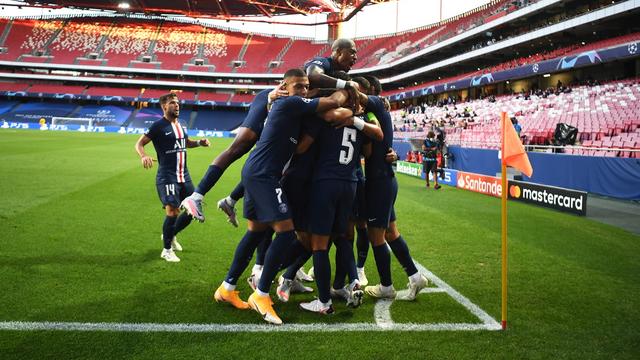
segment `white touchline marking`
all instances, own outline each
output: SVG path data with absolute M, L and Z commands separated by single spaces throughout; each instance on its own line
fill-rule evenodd
M 420 272 L 426 276 L 438 288 L 426 288 L 420 291 L 420 293 L 430 293 L 445 292 L 482 321 L 484 326 L 489 330 L 501 330 L 500 324 L 483 310 L 473 303 L 419 263 L 414 260 L 414 263 Z M 378 325 L 383 328 L 391 329 L 396 325 L 393 321 L 390 312 L 390 308 L 393 301 L 385 299 L 381 299 L 376 302 L 374 310 L 374 317 Z M 400 290 L 397 295 L 399 299 L 408 292 L 408 290 Z
M 407 323 L 393 324 L 388 327 L 382 327 L 374 323 L 338 323 L 334 324 L 322 323 L 273 325 L 261 324 L 170 324 L 148 323 L 91 323 L 69 322 L 30 322 L 12 321 L 10 322 L 0 322 L 0 330 L 27 331 L 81 331 L 130 332 L 174 332 L 197 333 L 246 332 L 334 332 L 357 331 L 462 331 L 495 330 L 484 324 L 456 323 L 424 324 Z
M 390 310 L 389 310 L 394 300 L 386 299 L 381 299 L 377 300 L 374 309 L 374 317 L 377 325 L 383 328 L 389 328 L 393 327 L 394 323 L 391 317 Z
M 414 261 L 415 264 L 419 271 L 425 275 L 430 281 L 440 288 L 445 289 L 446 292 L 458 302 L 466 308 L 474 315 L 480 319 L 487 326 L 495 330 L 501 330 L 501 325 L 496 320 L 487 313 L 464 296 L 458 292 L 442 280 L 419 263 Z
M 487 330 L 494 331 L 502 329 L 500 324 L 483 310 L 455 290 L 434 274 L 416 262 L 416 266 L 437 288 L 432 287 L 423 289 L 420 293 L 433 293 L 446 292 L 484 323 L 429 323 L 425 324 L 411 323 L 394 323 L 389 310 L 393 301 L 386 299 L 377 300 L 374 310 L 375 323 L 334 323 L 285 324 L 280 326 L 263 324 L 204 324 L 120 323 L 92 323 L 70 322 L 38 322 L 8 321 L 0 322 L 0 330 L 25 331 L 94 331 L 117 332 L 183 332 L 188 333 L 249 332 L 335 332 L 358 331 L 470 331 Z

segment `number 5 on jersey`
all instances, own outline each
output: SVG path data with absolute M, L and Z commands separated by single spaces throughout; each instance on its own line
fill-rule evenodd
M 346 165 L 350 163 L 353 158 L 354 151 L 353 142 L 355 142 L 357 138 L 357 131 L 354 129 L 345 127 L 343 130 L 342 146 L 347 148 L 344 150 L 340 150 L 339 163 Z

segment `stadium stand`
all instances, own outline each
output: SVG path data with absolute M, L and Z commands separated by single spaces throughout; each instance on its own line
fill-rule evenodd
M 138 97 L 140 94 L 140 89 L 138 88 L 134 89 L 130 88 L 123 88 L 101 87 L 89 87 L 86 92 L 87 95 L 96 96 L 113 96 L 134 97 Z
M 194 122 L 190 124 L 190 128 L 200 130 L 230 131 L 240 126 L 246 114 L 244 112 L 217 110 L 198 110 Z M 181 119 L 185 118 L 183 114 L 181 114 Z
M 238 68 L 238 72 L 245 73 L 263 73 L 269 70 L 269 63 L 277 58 L 278 54 L 282 51 L 289 41 L 289 39 L 283 38 L 253 35 L 248 46 L 243 58 L 238 60 L 245 60 L 245 65 Z
M 293 40 L 290 46 L 280 58 L 281 64 L 277 67 L 278 71 L 283 72 L 292 67 L 297 66 L 318 55 L 320 52 L 327 44 L 323 43 L 314 43 L 308 40 Z
M 230 99 L 233 94 L 227 93 L 221 93 L 206 91 L 200 91 L 199 90 L 197 99 L 200 101 L 206 101 L 225 102 L 230 101 Z
M 583 146 L 599 148 L 636 148 L 640 143 L 640 109 L 634 105 L 640 95 L 640 84 L 634 80 L 612 82 L 600 85 L 586 85 L 578 86 L 564 92 L 536 93 L 526 97 L 521 94 L 475 100 L 456 105 L 424 106 L 424 113 L 420 106 L 407 110 L 397 110 L 392 113 L 397 137 L 412 138 L 424 138 L 427 131 L 444 126 L 447 142 L 452 145 L 477 148 L 497 149 L 499 142 L 499 111 L 506 111 L 517 118 L 522 128 L 522 134 L 525 144 L 536 145 L 551 144 L 556 124 L 561 123 L 569 124 L 579 129 L 579 138 Z M 604 150 L 571 149 L 566 153 L 599 156 Z M 633 153 L 621 151 L 612 153 L 620 156 L 630 157 Z

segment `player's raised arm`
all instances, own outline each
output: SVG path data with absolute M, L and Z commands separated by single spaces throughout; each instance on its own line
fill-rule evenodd
M 324 120 L 339 128 L 347 126 L 352 126 L 361 131 L 368 137 L 377 141 L 382 141 L 384 135 L 381 128 L 373 122 L 368 122 L 363 119 L 362 116 L 354 116 L 353 111 L 347 108 L 337 108 L 325 112 L 322 116 Z
M 149 169 L 153 167 L 153 159 L 149 156 L 146 153 L 144 149 L 145 145 L 149 143 L 151 139 L 145 135 L 141 135 L 141 136 L 137 141 L 135 145 L 135 149 L 139 156 L 140 156 L 142 164 L 145 169 Z
M 187 139 L 187 148 L 192 148 L 201 146 L 206 147 L 210 146 L 210 142 L 208 139 L 204 138 L 197 140 Z

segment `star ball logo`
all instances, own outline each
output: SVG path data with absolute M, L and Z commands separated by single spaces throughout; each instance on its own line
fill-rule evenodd
M 628 45 L 628 50 L 629 54 L 636 54 L 638 48 L 637 43 L 633 43 Z

